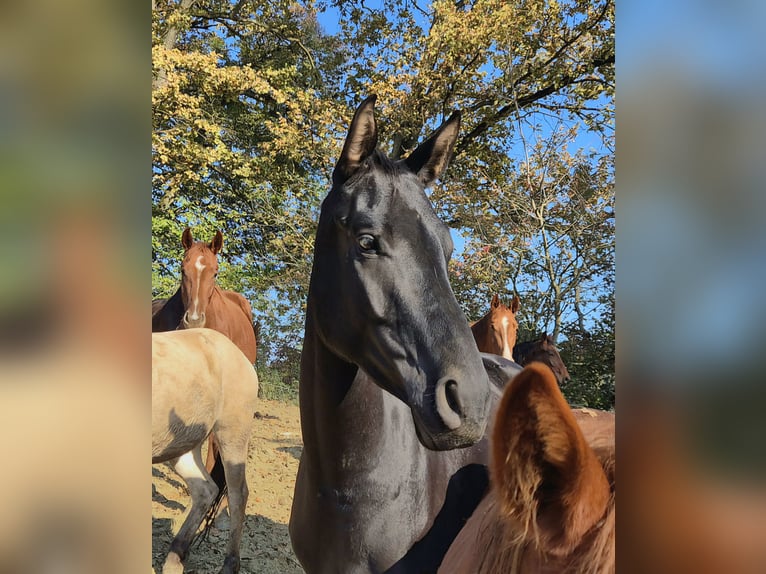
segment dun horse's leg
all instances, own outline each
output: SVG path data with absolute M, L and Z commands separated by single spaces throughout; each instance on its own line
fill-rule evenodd
M 191 451 L 181 456 L 174 462 L 174 468 L 187 484 L 192 500 L 189 512 L 182 526 L 170 546 L 170 550 L 163 567 L 162 574 L 183 574 L 183 567 L 182 562 L 185 558 L 192 540 L 204 517 L 216 497 L 218 489 L 206 470 L 202 460 L 200 444 Z
M 224 465 L 228 490 L 230 519 L 231 523 L 224 565 L 219 574 L 235 574 L 239 572 L 240 566 L 240 545 L 244 524 L 246 505 L 249 492 L 246 481 L 245 454 L 241 462 L 231 463 L 224 461 Z

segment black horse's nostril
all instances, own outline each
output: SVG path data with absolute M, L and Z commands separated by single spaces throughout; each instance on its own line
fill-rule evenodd
M 451 430 L 455 430 L 460 427 L 462 423 L 463 407 L 458 390 L 458 384 L 454 379 L 446 378 L 439 379 L 436 385 L 436 410 L 443 423 Z
M 463 415 L 462 407 L 458 393 L 458 387 L 457 382 L 453 380 L 448 380 L 445 385 L 445 392 L 447 403 L 451 410 L 460 415 Z

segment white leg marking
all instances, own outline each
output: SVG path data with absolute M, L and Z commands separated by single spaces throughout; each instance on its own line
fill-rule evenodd
M 178 459 L 174 466 L 176 472 L 184 478 L 196 478 L 204 480 L 208 478 L 203 474 L 195 461 L 193 451 L 190 451 L 178 458 Z

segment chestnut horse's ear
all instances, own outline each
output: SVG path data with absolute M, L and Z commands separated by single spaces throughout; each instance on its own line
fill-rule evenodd
M 443 175 L 452 157 L 453 149 L 460 129 L 460 112 L 455 112 L 450 117 L 435 133 L 413 151 L 404 161 L 408 168 L 417 175 L 424 187 L 428 187 L 437 179 Z
M 334 183 L 343 183 L 351 177 L 365 159 L 373 153 L 377 144 L 377 131 L 374 115 L 375 95 L 371 95 L 362 102 L 357 109 L 352 120 L 341 154 L 336 164 L 332 178 Z
M 549 342 L 549 338 L 547 333 L 545 332 L 543 332 L 540 338 L 540 342 L 544 344 Z
M 218 254 L 221 250 L 223 246 L 223 236 L 220 230 L 216 230 L 216 232 L 212 241 L 210 244 L 210 247 L 214 254 Z
M 515 294 L 511 304 L 511 310 L 514 314 L 517 313 L 520 307 L 520 298 L 516 295 Z
M 185 250 L 189 250 L 194 243 L 194 239 L 192 235 L 191 229 L 188 227 L 183 231 L 181 239 L 182 245 Z
M 500 303 L 499 295 L 498 294 L 494 294 L 492 299 L 491 302 L 491 308 L 493 309 L 499 307 Z
M 560 555 L 570 552 L 582 538 L 605 514 L 612 493 L 606 475 L 597 457 L 586 441 L 549 367 L 534 361 L 514 378 L 505 391 L 497 411 L 492 436 L 492 480 L 503 513 L 520 521 L 525 531 L 543 550 Z

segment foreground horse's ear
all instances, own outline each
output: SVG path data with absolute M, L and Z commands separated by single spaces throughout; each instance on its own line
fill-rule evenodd
M 497 411 L 492 437 L 492 476 L 502 511 L 520 521 L 530 538 L 535 538 L 543 550 L 557 554 L 564 554 L 572 550 L 605 513 L 610 497 L 610 486 L 599 461 L 585 439 L 569 407 L 559 389 L 552 371 L 545 364 L 533 362 L 517 375 L 506 390 Z
M 377 130 L 374 115 L 375 95 L 371 95 L 362 102 L 357 109 L 353 118 L 340 156 L 337 162 L 332 176 L 333 182 L 342 183 L 349 179 L 365 159 L 371 155 L 377 146 Z
M 517 313 L 520 308 L 520 298 L 516 295 L 515 295 L 512 301 L 511 306 L 511 310 L 514 314 Z
M 218 254 L 222 250 L 223 244 L 223 236 L 220 230 L 216 230 L 216 232 L 210 246 L 214 254 Z
M 495 308 L 499 307 L 500 303 L 499 295 L 498 294 L 494 294 L 491 301 L 491 308 Z
M 185 250 L 189 250 L 194 243 L 194 239 L 191 230 L 188 226 L 182 233 L 181 242 Z
M 416 174 L 425 187 L 429 187 L 437 179 L 443 175 L 451 159 L 454 146 L 459 132 L 460 122 L 460 113 L 456 112 L 428 139 L 419 146 L 404 160 L 409 169 Z

